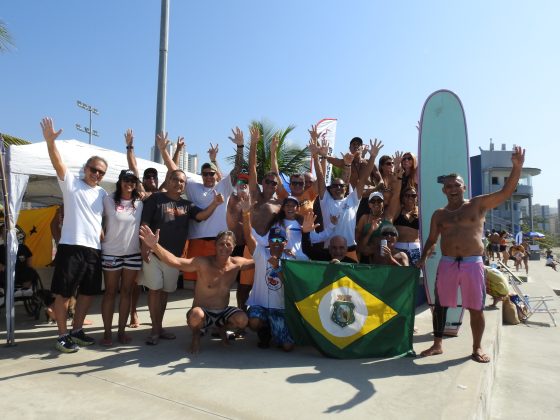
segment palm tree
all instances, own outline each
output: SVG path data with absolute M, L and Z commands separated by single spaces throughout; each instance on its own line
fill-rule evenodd
M 307 147 L 301 148 L 296 145 L 290 144 L 286 141 L 288 134 L 294 130 L 295 126 L 291 125 L 284 129 L 275 129 L 269 121 L 264 120 L 262 121 L 252 121 L 251 126 L 254 125 L 258 126 L 260 133 L 260 138 L 257 147 L 257 179 L 261 180 L 271 167 L 270 154 L 270 147 L 273 137 L 277 135 L 279 138 L 277 153 L 278 166 L 281 173 L 288 175 L 304 172 L 309 170 L 310 155 Z M 248 163 L 249 143 L 250 142 L 246 141 L 244 164 L 245 168 Z M 232 165 L 235 160 L 235 155 L 226 158 Z
M 5 23 L 2 21 L 0 21 L 0 52 L 4 52 L 8 51 L 10 46 L 13 46 L 13 42 L 11 36 L 6 27 Z

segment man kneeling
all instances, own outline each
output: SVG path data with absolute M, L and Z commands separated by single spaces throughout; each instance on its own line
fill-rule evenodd
M 143 225 L 140 230 L 140 237 L 143 241 L 163 263 L 186 272 L 196 272 L 198 277 L 195 288 L 193 306 L 187 313 L 187 324 L 192 333 L 192 340 L 190 352 L 194 354 L 198 353 L 200 344 L 200 329 L 212 326 L 218 327 L 224 344 L 229 345 L 225 329 L 231 329 L 246 328 L 248 321 L 247 315 L 241 310 L 235 307 L 228 306 L 231 287 L 235 281 L 239 271 L 254 268 L 254 263 L 252 259 L 231 256 L 236 243 L 234 232 L 228 231 L 220 232 L 216 237 L 216 255 L 203 257 L 185 258 L 176 257 L 158 244 L 159 236 L 159 230 L 154 234 L 148 226 Z

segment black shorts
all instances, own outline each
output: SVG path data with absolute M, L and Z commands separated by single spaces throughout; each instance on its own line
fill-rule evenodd
M 53 293 L 68 298 L 75 296 L 77 290 L 84 295 L 95 295 L 101 293 L 102 277 L 101 254 L 101 250 L 91 248 L 83 246 L 75 245 L 59 244 L 57 248 L 56 261 L 57 261 L 52 279 L 51 290 Z

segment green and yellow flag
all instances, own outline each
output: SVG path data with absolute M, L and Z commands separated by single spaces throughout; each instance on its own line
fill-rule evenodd
M 419 270 L 411 267 L 379 266 L 368 265 L 284 260 L 283 265 L 285 292 L 286 319 L 290 330 L 297 344 L 311 344 L 327 356 L 339 358 L 391 357 L 413 353 L 412 345 L 416 296 Z

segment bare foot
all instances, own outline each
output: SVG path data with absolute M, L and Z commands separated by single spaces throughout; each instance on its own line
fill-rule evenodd
M 489 363 L 490 361 L 490 357 L 486 354 L 480 348 L 476 350 L 471 354 L 471 359 L 476 362 L 481 363 Z
M 101 346 L 109 347 L 113 345 L 111 337 L 107 338 L 105 337 L 99 342 Z
M 124 345 L 128 344 L 132 341 L 132 337 L 131 337 L 123 332 L 119 332 L 118 335 L 118 339 L 119 343 L 124 344 Z
M 197 332 L 193 331 L 191 345 L 190 350 L 189 350 L 191 354 L 195 355 L 199 353 L 200 345 L 200 334 Z
M 93 323 L 94 322 L 88 319 L 84 319 L 83 324 L 84 325 L 92 325 Z
M 140 324 L 137 312 L 133 312 L 131 315 L 131 321 L 129 325 L 129 328 L 137 328 L 141 325 Z
M 435 345 L 433 345 L 428 349 L 421 352 L 420 355 L 421 357 L 425 357 L 429 356 L 438 355 L 443 353 L 441 346 Z
M 227 346 L 229 346 L 230 345 L 227 333 L 227 330 L 224 328 L 219 328 L 219 334 L 222 341 L 222 345 Z

